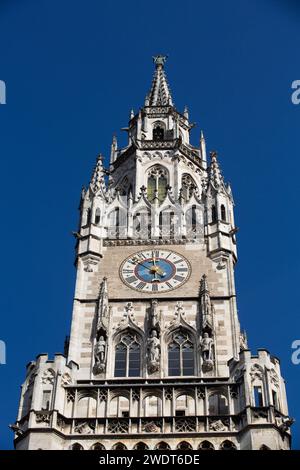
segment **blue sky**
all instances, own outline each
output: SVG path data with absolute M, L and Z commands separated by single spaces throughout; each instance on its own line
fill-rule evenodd
M 198 142 L 200 129 L 204 130 L 208 148 L 218 150 L 225 179 L 231 182 L 236 204 L 239 258 L 236 275 L 240 321 L 247 332 L 252 352 L 263 346 L 281 359 L 282 371 L 287 383 L 290 412 L 298 421 L 293 427 L 294 447 L 300 449 L 300 416 L 299 401 L 300 367 L 291 363 L 291 342 L 300 338 L 299 302 L 299 206 L 300 140 L 299 135 L 300 107 L 291 103 L 291 83 L 299 78 L 300 4 L 295 0 L 185 0 L 113 2 L 67 0 L 63 2 L 56 0 L 2 0 L 0 4 L 0 77 L 7 85 L 7 104 L 0 107 L 1 207 L 1 255 L 0 338 L 7 344 L 7 365 L 0 365 L 0 449 L 12 448 L 12 434 L 7 425 L 15 420 L 21 384 L 25 376 L 25 365 L 43 351 L 52 355 L 63 350 L 64 337 L 69 332 L 75 275 L 73 230 L 77 227 L 77 211 L 81 186 L 88 183 L 97 154 L 101 152 L 108 158 L 112 134 L 116 132 L 121 146 L 126 140 L 119 128 L 127 125 L 130 108 L 137 110 L 150 86 L 153 72 L 152 54 L 168 53 L 167 74 L 178 110 L 188 104 L 191 118 L 197 125 L 192 134 L 193 144 Z

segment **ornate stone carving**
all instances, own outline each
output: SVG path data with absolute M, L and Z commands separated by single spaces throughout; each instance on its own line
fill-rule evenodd
M 108 432 L 114 434 L 122 433 L 126 433 L 126 435 L 129 431 L 129 424 L 127 420 L 118 419 L 116 420 L 111 420 L 108 425 Z
M 274 369 L 271 369 L 269 374 L 271 383 L 275 386 L 278 387 L 279 385 L 279 379 L 278 375 Z
M 151 335 L 147 342 L 148 363 L 149 373 L 153 373 L 159 370 L 160 366 L 160 353 L 161 349 L 160 344 L 160 340 L 158 339 L 158 335 L 156 330 L 155 329 L 151 331 Z
M 132 393 L 132 400 L 134 401 L 138 401 L 140 400 L 140 396 L 139 391 L 133 390 Z
M 62 386 L 66 386 L 71 384 L 72 382 L 71 376 L 67 373 L 63 374 L 63 375 L 61 379 L 61 382 Z
M 95 361 L 94 372 L 96 373 L 100 373 L 105 371 L 106 363 L 106 347 L 107 349 L 106 341 L 104 337 L 105 336 L 100 336 L 97 342 L 96 343 L 94 353 Z
M 35 415 L 36 415 L 35 417 L 36 423 L 44 423 L 48 425 L 49 425 L 50 421 L 50 415 L 49 413 L 41 412 L 36 412 Z
M 66 393 L 67 401 L 68 402 L 74 402 L 75 398 L 75 390 L 73 389 L 67 389 Z
M 209 430 L 219 432 L 228 431 L 229 427 L 229 424 L 227 420 L 223 420 L 217 419 L 219 420 L 210 420 L 209 423 Z
M 158 424 L 158 421 L 151 421 L 149 422 L 144 422 L 142 426 L 142 428 L 143 432 L 150 433 L 157 433 L 161 432 L 161 425 Z
M 46 369 L 43 374 L 42 379 L 41 379 L 43 384 L 53 385 L 54 384 L 55 376 L 55 372 L 51 369 Z
M 200 340 L 201 354 L 203 362 L 202 364 L 202 368 L 204 372 L 207 372 L 212 370 L 214 366 L 214 353 L 213 349 L 214 347 L 214 342 L 207 332 L 205 332 Z
M 277 416 L 275 419 L 276 425 L 279 429 L 281 433 L 286 433 L 295 421 L 294 418 L 292 418 L 288 416 Z
M 204 400 L 205 398 L 205 389 L 200 387 L 197 390 L 197 395 L 198 399 Z
M 99 399 L 101 403 L 103 401 L 106 402 L 108 394 L 107 390 L 105 389 L 101 389 L 99 392 Z
M 213 331 L 213 306 L 211 302 L 210 295 L 207 282 L 207 276 L 204 274 L 201 279 L 200 288 L 200 294 L 201 316 L 201 325 L 202 331 L 205 330 Z
M 252 383 L 255 379 L 262 380 L 263 375 L 263 371 L 262 367 L 258 364 L 253 364 L 250 370 L 250 375 Z
M 239 337 L 240 343 L 240 350 L 242 351 L 248 349 L 248 345 L 246 332 L 244 331 L 245 332 L 241 332 Z
M 176 431 L 181 432 L 195 432 L 196 430 L 196 420 L 193 418 L 179 418 L 181 419 L 176 419 L 175 423 L 175 427 Z
M 80 434 L 90 434 L 94 432 L 95 428 L 95 423 L 83 421 L 77 421 L 74 427 L 74 432 Z

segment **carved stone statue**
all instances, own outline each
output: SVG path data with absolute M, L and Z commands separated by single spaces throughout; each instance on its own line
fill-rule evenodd
M 204 361 L 209 361 L 213 359 L 212 354 L 212 349 L 213 339 L 209 337 L 208 333 L 204 333 L 203 337 L 201 340 L 201 349 L 202 357 Z
M 158 301 L 155 299 L 153 299 L 151 303 L 151 314 L 150 327 L 153 329 L 157 328 L 159 324 L 159 320 L 158 305 Z
M 248 349 L 247 339 L 246 332 L 241 332 L 240 335 L 239 339 L 240 341 L 240 350 L 242 351 Z
M 154 372 L 158 370 L 159 370 L 160 356 L 160 342 L 157 336 L 157 332 L 156 330 L 152 330 L 150 338 L 148 340 L 148 350 L 149 366 L 150 372 Z
M 94 356 L 95 358 L 95 366 L 98 372 L 102 372 L 105 370 L 106 354 L 106 342 L 104 336 L 100 336 L 95 346 Z

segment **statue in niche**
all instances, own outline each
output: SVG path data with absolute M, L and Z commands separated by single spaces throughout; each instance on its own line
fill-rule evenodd
M 160 341 L 158 337 L 157 332 L 156 330 L 152 330 L 150 338 L 148 340 L 148 345 L 147 343 L 148 349 L 149 369 L 151 373 L 155 372 L 159 370 L 160 360 Z
M 95 369 L 98 373 L 103 372 L 104 372 L 105 368 L 106 358 L 106 341 L 103 335 L 101 335 L 98 340 L 95 346 L 94 356 L 95 358 Z
M 203 361 L 203 370 L 206 371 L 212 370 L 214 362 L 213 359 L 213 340 L 206 331 L 200 341 L 201 350 L 201 354 Z

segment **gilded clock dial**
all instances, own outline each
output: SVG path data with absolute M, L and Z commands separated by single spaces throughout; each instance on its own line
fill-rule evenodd
M 179 287 L 186 282 L 190 275 L 191 271 L 190 265 L 186 258 L 175 252 L 163 249 L 157 249 L 153 250 L 146 250 L 135 253 L 125 259 L 120 268 L 120 276 L 125 284 L 132 288 L 140 291 L 153 293 L 158 292 L 162 293 Z

